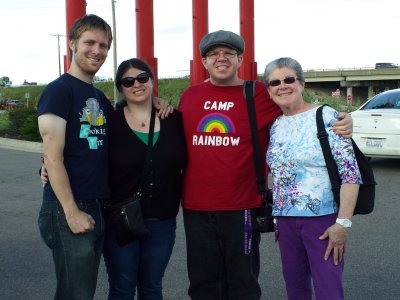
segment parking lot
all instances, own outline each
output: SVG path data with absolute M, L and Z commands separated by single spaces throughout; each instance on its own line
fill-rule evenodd
M 0 160 L 1 164 L 0 183 L 0 225 L 1 229 L 0 242 L 0 299 L 53 299 L 55 282 L 51 253 L 40 239 L 36 222 L 41 202 L 41 186 L 38 175 L 40 164 L 40 149 L 33 147 L 27 152 L 0 145 Z M 378 184 L 375 210 L 371 215 L 354 217 L 354 224 L 351 231 L 344 276 L 346 299 L 381 299 L 394 300 L 400 298 L 400 285 L 397 277 L 400 270 L 400 257 L 399 253 L 400 237 L 399 230 L 400 226 L 399 207 L 400 159 L 381 159 L 375 158 L 372 162 Z M 281 271 L 278 248 L 274 242 L 272 234 L 264 234 L 261 245 L 262 265 L 260 280 L 263 292 L 262 299 L 281 300 L 286 299 Z M 181 216 L 179 215 L 176 243 L 171 261 L 168 267 L 164 282 L 164 300 L 188 299 L 187 293 L 188 281 L 186 273 L 185 242 Z M 103 263 L 100 268 L 98 286 L 95 299 L 106 299 L 107 291 L 107 280 Z

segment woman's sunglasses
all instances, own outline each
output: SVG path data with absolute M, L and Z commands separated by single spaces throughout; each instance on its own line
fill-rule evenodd
M 126 77 L 121 79 L 121 83 L 124 87 L 128 88 L 133 86 L 136 80 L 140 83 L 143 83 L 141 84 L 148 82 L 150 78 L 150 75 L 147 73 L 142 73 L 135 77 Z
M 276 79 L 277 80 L 272 80 L 268 82 L 268 86 L 270 86 L 274 87 L 279 86 L 283 81 L 286 84 L 291 84 L 295 82 L 298 78 L 291 76 L 289 76 L 282 80 Z

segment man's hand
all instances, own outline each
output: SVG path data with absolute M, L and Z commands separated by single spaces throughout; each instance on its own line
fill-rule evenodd
M 74 234 L 80 234 L 85 233 L 91 231 L 95 230 L 94 229 L 95 222 L 92 216 L 78 209 L 75 210 L 71 212 L 65 212 L 66 219 L 69 227 Z
M 335 223 L 335 224 L 326 229 L 326 231 L 319 238 L 320 240 L 329 239 L 327 248 L 324 256 L 324 260 L 327 260 L 333 249 L 333 254 L 334 264 L 336 265 L 343 260 L 346 245 L 348 232 L 345 228 L 340 225 Z
M 74 234 L 86 233 L 87 232 L 94 230 L 94 226 L 95 222 L 91 215 L 88 214 L 76 208 L 73 212 L 66 213 L 66 219 L 69 227 Z M 43 162 L 41 169 L 41 180 L 43 187 L 49 182 L 48 175 L 46 168 L 44 163 Z
M 153 104 L 154 106 L 157 110 L 157 116 L 161 118 L 162 119 L 166 118 L 170 114 L 174 111 L 174 107 L 169 103 L 171 102 L 157 97 L 153 97 Z
M 352 137 L 353 129 L 353 123 L 351 115 L 348 113 L 341 112 L 340 114 L 339 112 L 339 121 L 338 121 L 334 124 L 333 125 L 333 130 L 336 134 L 341 135 L 346 138 L 350 138 Z
M 40 173 L 41 182 L 43 187 L 48 183 L 48 174 L 45 166 L 43 162 Z

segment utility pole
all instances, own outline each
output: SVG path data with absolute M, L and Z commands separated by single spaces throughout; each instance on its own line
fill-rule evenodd
M 61 66 L 60 51 L 60 37 L 65 37 L 65 35 L 55 34 L 49 34 L 52 36 L 57 37 L 58 45 L 58 56 L 59 72 L 59 76 L 61 76 Z
M 117 69 L 117 46 L 116 27 L 115 8 L 115 0 L 111 0 L 112 7 L 112 11 L 113 29 L 113 57 L 114 77 L 114 103 L 116 103 L 118 96 L 117 89 L 115 84 L 115 80 Z

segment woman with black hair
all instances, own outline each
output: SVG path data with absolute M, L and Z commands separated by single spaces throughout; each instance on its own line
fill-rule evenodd
M 146 226 L 150 234 L 140 239 L 135 240 L 124 246 L 119 246 L 116 239 L 114 228 L 106 218 L 106 236 L 104 246 L 104 257 L 109 279 L 109 299 L 133 299 L 137 288 L 139 299 L 162 299 L 162 279 L 171 255 L 175 240 L 176 216 L 179 210 L 181 198 L 182 175 L 186 162 L 186 149 L 181 116 L 180 112 L 175 111 L 165 119 L 155 117 L 151 168 L 146 174 L 142 174 L 147 152 L 150 121 L 153 108 L 152 100 L 154 76 L 152 71 L 147 63 L 139 59 L 130 59 L 121 63 L 117 71 L 115 82 L 117 88 L 123 97 L 109 123 L 110 133 L 110 183 L 111 193 L 110 204 L 129 198 L 140 184 L 144 192 L 144 199 L 140 200 Z

